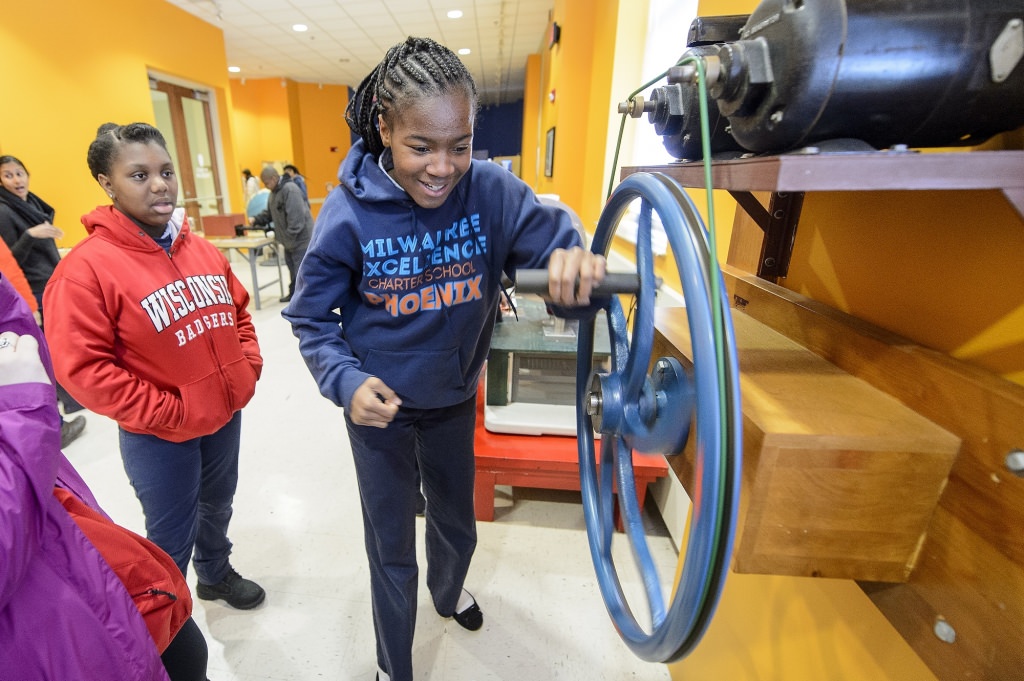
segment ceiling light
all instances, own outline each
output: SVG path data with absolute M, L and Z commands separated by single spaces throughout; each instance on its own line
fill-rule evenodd
M 457 19 L 463 17 L 463 12 L 460 10 L 452 10 L 447 12 L 447 17 L 451 19 Z
M 241 70 L 241 68 L 237 66 L 228 66 L 228 71 L 232 73 L 239 73 Z
M 297 32 L 304 32 L 308 30 L 308 26 L 304 24 L 298 23 L 292 26 L 292 29 Z
M 471 53 L 471 50 L 468 48 L 461 48 L 457 51 L 459 55 L 467 55 Z

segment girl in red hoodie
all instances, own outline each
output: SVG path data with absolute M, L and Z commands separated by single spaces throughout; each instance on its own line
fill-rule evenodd
M 144 510 L 148 538 L 170 554 L 184 575 L 191 559 L 197 572 L 199 599 L 222 599 L 238 609 L 257 607 L 266 595 L 261 587 L 236 573 L 229 561 L 232 544 L 226 536 L 237 482 L 241 410 L 252 397 L 263 365 L 255 331 L 247 310 L 249 296 L 216 246 L 192 234 L 183 209 L 176 207 L 178 183 L 163 135 L 152 125 L 137 123 L 124 126 L 104 124 L 88 150 L 90 172 L 112 201 L 81 218 L 90 235 L 59 263 L 45 291 L 46 336 L 54 354 L 56 376 L 83 405 L 118 422 L 123 465 Z

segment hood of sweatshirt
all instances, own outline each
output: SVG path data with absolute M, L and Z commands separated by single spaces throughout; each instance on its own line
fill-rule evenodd
M 380 166 L 377 158 L 367 152 L 364 141 L 360 139 L 352 148 L 340 167 L 339 178 L 341 185 L 360 201 L 373 202 L 391 201 L 400 203 L 405 202 L 411 205 L 414 203 L 405 190 L 398 186 Z
M 81 221 L 88 234 L 114 242 L 125 248 L 145 252 L 162 250 L 161 246 L 130 218 L 112 205 L 105 205 L 96 208 L 82 217 Z M 172 253 L 179 242 L 189 237 L 191 232 L 184 208 L 179 207 L 173 211 L 169 223 L 176 235 Z

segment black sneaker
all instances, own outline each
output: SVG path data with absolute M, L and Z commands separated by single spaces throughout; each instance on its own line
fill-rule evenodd
M 79 415 L 69 421 L 62 421 L 61 430 L 61 445 L 62 449 L 68 447 L 73 441 L 79 437 L 84 430 L 86 423 L 85 415 Z
M 261 604 L 265 598 L 265 590 L 253 581 L 241 577 L 233 568 L 229 568 L 229 572 L 220 583 L 210 585 L 198 583 L 196 593 L 199 598 L 205 600 L 223 600 L 229 605 L 237 609 L 246 610 L 254 608 Z

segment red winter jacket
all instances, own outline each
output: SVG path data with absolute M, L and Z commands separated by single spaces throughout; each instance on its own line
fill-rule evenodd
M 192 613 L 192 601 L 190 591 L 184 577 L 171 557 L 151 541 L 115 523 L 106 515 L 66 488 L 54 487 L 54 495 L 87 538 L 115 573 L 143 617 L 150 635 L 161 654 L 165 651 Z
M 116 420 L 123 429 L 179 442 L 215 432 L 252 398 L 263 365 L 253 324 L 247 309 L 249 294 L 233 274 L 225 257 L 207 240 L 192 234 L 181 209 L 172 218 L 181 228 L 168 253 L 130 219 L 112 206 L 103 206 L 81 218 L 89 234 L 58 265 L 44 293 L 45 329 L 58 381 L 85 407 Z

